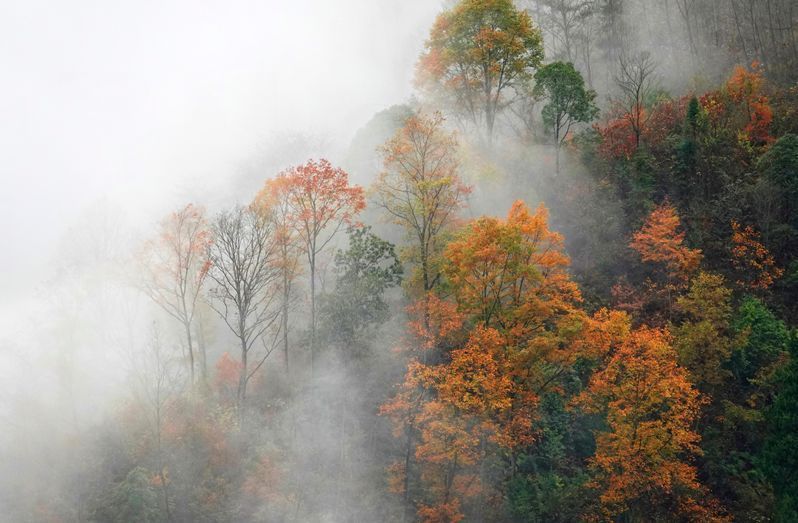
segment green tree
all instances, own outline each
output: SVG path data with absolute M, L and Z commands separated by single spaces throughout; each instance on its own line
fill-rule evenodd
M 363 345 L 364 335 L 371 326 L 384 322 L 388 317 L 389 309 L 383 294 L 390 288 L 399 285 L 401 281 L 402 267 L 395 253 L 394 245 L 380 238 L 371 232 L 371 227 L 354 227 L 349 229 L 349 246 L 347 250 L 340 250 L 336 253 L 334 270 L 337 276 L 335 290 L 331 293 L 323 296 L 321 305 L 322 327 L 329 338 L 344 348 Z
M 759 300 L 748 297 L 743 300 L 733 318 L 731 325 L 734 341 L 731 356 L 726 365 L 731 377 L 714 391 L 712 417 L 703 423 L 702 446 L 704 452 L 702 469 L 712 489 L 726 504 L 740 521 L 762 521 L 771 519 L 774 502 L 770 483 L 760 462 L 766 435 L 765 414 L 772 404 L 778 388 L 777 378 L 779 369 L 783 368 L 790 336 L 786 326 Z
M 759 160 L 758 167 L 763 176 L 775 189 L 774 193 L 776 212 L 774 224 L 764 223 L 761 227 L 764 234 L 765 242 L 772 246 L 780 259 L 784 260 L 786 256 L 795 256 L 798 252 L 795 247 L 798 236 L 798 135 L 788 134 L 780 138 Z
M 521 86 L 531 78 L 533 70 L 539 66 L 543 58 L 543 43 L 541 34 L 525 11 L 517 9 L 511 0 L 463 0 L 450 10 L 441 13 L 436 20 L 418 66 L 418 83 L 440 94 L 476 125 L 484 125 L 488 141 L 492 140 L 496 116 L 510 103 L 505 92 Z
M 731 359 L 731 371 L 739 382 L 739 390 L 750 392 L 754 389 L 763 385 L 763 379 L 774 370 L 773 368 L 786 353 L 789 341 L 789 332 L 784 323 L 780 320 L 760 301 L 754 298 L 748 297 L 741 304 L 734 322 L 733 327 L 737 333 L 745 336 L 744 342 L 735 347 Z
M 596 94 L 593 90 L 585 89 L 584 79 L 571 63 L 559 62 L 554 62 L 539 69 L 535 74 L 535 87 L 533 93 L 536 97 L 546 98 L 549 102 L 542 108 L 542 116 L 548 132 L 553 134 L 556 153 L 556 175 L 560 173 L 560 148 L 574 124 L 593 120 L 598 114 L 598 109 L 594 103 Z
M 765 471 L 772 484 L 777 500 L 776 515 L 778 521 L 798 521 L 798 340 L 793 333 L 790 346 L 791 358 L 789 363 L 778 375 L 779 392 L 771 408 L 766 411 L 767 434 L 763 454 L 763 463 Z

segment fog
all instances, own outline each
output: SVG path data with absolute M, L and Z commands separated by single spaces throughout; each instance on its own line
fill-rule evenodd
M 125 396 L 127 377 L 151 334 L 152 308 L 131 285 L 131 258 L 141 241 L 165 214 L 190 202 L 200 203 L 214 212 L 236 202 L 248 202 L 264 180 L 291 163 L 326 154 L 341 158 L 352 136 L 375 112 L 410 97 L 414 64 L 439 5 L 425 0 L 380 2 L 356 0 L 342 2 L 182 1 L 32 1 L 0 2 L 0 61 L 5 66 L 0 92 L 0 142 L 2 146 L 0 209 L 5 254 L 0 261 L 0 416 L 5 427 L 0 512 L 11 515 L 22 491 L 34 499 L 45 477 L 66 458 L 57 434 L 67 436 L 102 417 L 107 407 Z M 25 481 L 12 472 L 27 469 Z
M 0 313 L 6 330 L 33 289 L 42 285 L 57 256 L 54 245 L 89 206 L 102 200 L 132 223 L 148 223 L 182 202 L 202 200 L 207 206 L 237 198 L 236 187 L 231 183 L 258 151 L 292 133 L 320 135 L 340 149 L 375 111 L 408 98 L 412 91 L 412 71 L 426 32 L 439 8 L 436 2 L 423 1 L 183 2 L 64 2 L 35 0 L 0 4 L 0 56 L 5 70 L 0 92 L 3 191 L 0 201 L 0 223 L 4 224 L 5 253 L 0 266 Z
M 0 3 L 0 153 L 0 219 L 4 248 L 0 263 L 0 520 L 19 521 L 310 521 L 409 521 L 427 509 L 427 499 L 443 498 L 437 509 L 480 515 L 476 520 L 522 521 L 497 486 L 522 467 L 496 437 L 480 440 L 485 463 L 455 461 L 450 473 L 431 467 L 398 474 L 423 452 L 415 412 L 402 429 L 386 407 L 415 363 L 444 364 L 455 346 L 442 337 L 420 358 L 431 329 L 430 296 L 455 299 L 441 268 L 444 245 L 479 215 L 504 216 L 517 199 L 532 209 L 545 202 L 551 229 L 562 234 L 570 265 L 560 276 L 580 286 L 586 298 L 578 307 L 590 312 L 611 302 L 610 287 L 636 268 L 629 263 L 628 233 L 656 198 L 638 156 L 596 167 L 600 125 L 622 122 L 618 76 L 621 61 L 652 55 L 651 87 L 632 111 L 675 100 L 674 106 L 725 81 L 732 66 L 763 54 L 743 21 L 738 42 L 719 37 L 721 26 L 731 27 L 730 7 L 706 0 L 697 22 L 669 2 L 625 1 L 516 0 L 541 29 L 546 62 L 571 60 L 595 115 L 576 122 L 560 143 L 543 126 L 542 95 L 514 85 L 511 97 L 486 135 L 482 123 L 424 90 L 415 73 L 437 15 L 459 3 L 453 0 L 154 1 L 8 0 Z M 377 194 L 391 163 L 390 139 L 409 127 L 412 115 L 433 120 L 441 113 L 437 138 L 452 151 L 453 174 L 443 185 L 464 183 L 440 229 L 431 263 L 439 273 L 420 288 L 421 263 L 411 229 L 402 230 Z M 324 223 L 318 253 L 296 211 L 281 227 L 278 207 L 290 198 L 266 181 L 320 157 L 348 171 L 350 215 Z M 178 271 L 163 260 L 186 223 L 197 228 Z M 251 295 L 226 279 L 225 269 L 239 276 L 255 266 Z M 594 449 L 592 419 L 574 446 Z M 563 381 L 557 393 L 590 376 L 587 366 Z M 580 475 L 590 454 L 562 457 Z M 457 466 L 480 470 L 454 487 Z M 682 115 L 670 122 L 672 144 L 681 138 Z M 163 284 L 162 277 L 183 271 L 184 282 Z M 449 501 L 449 488 L 460 488 L 466 501 Z M 559 328 L 558 318 L 541 321 L 541 330 Z M 636 208 L 623 198 L 650 197 Z M 751 9 L 751 29 L 765 16 Z M 551 417 L 567 418 L 563 401 Z M 446 489 L 427 488 L 443 476 Z M 242 257 L 256 261 L 231 269 Z

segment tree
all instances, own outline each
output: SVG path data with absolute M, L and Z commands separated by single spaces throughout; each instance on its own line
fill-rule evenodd
M 715 505 L 706 495 L 697 478 L 697 472 L 689 459 L 700 453 L 699 436 L 693 429 L 702 401 L 697 390 L 691 385 L 683 368 L 679 366 L 667 331 L 643 327 L 633 330 L 625 329 L 609 334 L 610 343 L 598 371 L 591 376 L 587 389 L 575 399 L 575 403 L 590 413 L 600 413 L 606 416 L 607 429 L 596 435 L 596 451 L 589 464 L 593 477 L 591 485 L 599 490 L 601 511 L 606 519 L 654 520 L 678 517 L 691 521 L 724 521 Z
M 779 521 L 790 521 L 798 518 L 798 499 L 796 495 L 798 487 L 798 340 L 793 332 L 790 344 L 790 361 L 778 375 L 779 390 L 772 406 L 764 412 L 767 429 L 763 452 L 764 469 L 772 484 L 778 501 L 776 514 Z
M 556 42 L 557 57 L 568 62 L 573 62 L 578 58 L 579 43 L 589 44 L 584 41 L 588 36 L 586 34 L 587 26 L 595 8 L 591 0 L 543 0 L 539 2 L 545 9 L 545 18 L 540 22 L 546 36 Z M 589 60 L 585 59 L 585 64 L 589 69 Z
M 421 280 L 421 291 L 425 294 L 432 290 L 439 281 L 438 259 L 444 245 L 444 235 L 457 220 L 457 215 L 471 189 L 461 181 L 457 173 L 458 163 L 456 158 L 457 144 L 455 137 L 444 129 L 444 118 L 438 112 L 431 116 L 413 115 L 406 120 L 404 126 L 381 148 L 385 167 L 374 187 L 375 198 L 378 206 L 385 210 L 390 220 L 404 228 L 414 245 L 406 253 L 407 257 L 419 265 Z
M 777 267 L 774 258 L 759 240 L 759 234 L 750 226 L 742 228 L 734 219 L 731 223 L 732 231 L 731 246 L 732 264 L 739 275 L 738 284 L 751 290 L 761 290 L 769 288 L 775 281 L 783 275 L 783 269 Z
M 270 179 L 256 196 L 251 206 L 265 219 L 273 223 L 276 246 L 276 264 L 280 273 L 281 309 L 281 325 L 284 363 L 287 374 L 290 380 L 289 349 L 289 316 L 292 294 L 292 286 L 300 271 L 299 264 L 300 253 L 299 238 L 292 220 L 292 209 L 289 200 L 286 196 L 288 179 L 284 176 L 276 179 Z
M 543 107 L 542 114 L 544 122 L 548 130 L 553 133 L 556 153 L 556 175 L 560 174 L 560 146 L 567 138 L 571 128 L 575 123 L 592 121 L 598 114 L 598 109 L 594 103 L 596 95 L 594 91 L 585 89 L 584 81 L 580 73 L 574 68 L 572 63 L 554 62 L 539 69 L 535 74 L 535 84 L 534 92 L 536 96 L 547 98 L 549 102 Z
M 429 297 L 428 318 L 410 326 L 424 351 L 434 351 L 433 363 L 412 362 L 399 394 L 382 409 L 394 418 L 398 436 L 405 436 L 418 466 L 418 481 L 422 486 L 417 509 L 423 521 L 455 521 L 467 512 L 469 519 L 482 520 L 487 502 L 502 497 L 491 485 L 489 469 L 505 478 L 520 449 L 531 444 L 535 436 L 533 427 L 540 393 L 558 389 L 560 379 L 575 361 L 584 317 L 576 308 L 581 296 L 567 274 L 568 259 L 562 252 L 562 237 L 548 230 L 546 210 L 542 207 L 533 215 L 520 200 L 513 205 L 505 221 L 487 216 L 474 221 L 445 250 L 442 270 L 446 284 L 441 288 L 454 302 Z M 393 471 L 405 481 L 401 491 L 408 492 L 410 453 Z M 496 463 L 496 454 L 507 454 L 510 463 Z
M 330 243 L 343 225 L 353 223 L 354 218 L 365 206 L 363 190 L 360 186 L 350 186 L 347 173 L 341 169 L 334 167 L 325 159 L 317 161 L 310 160 L 303 165 L 292 167 L 279 174 L 275 183 L 279 186 L 278 197 L 284 199 L 288 210 L 290 221 L 298 237 L 301 250 L 305 254 L 309 267 L 311 308 L 310 333 L 311 375 L 313 375 L 316 346 L 317 314 L 316 292 L 317 266 L 318 256 Z
M 517 9 L 511 0 L 463 0 L 451 9 L 440 14 L 434 24 L 418 65 L 418 80 L 421 85 L 438 91 L 475 125 L 484 125 L 488 141 L 492 140 L 496 116 L 512 101 L 507 98 L 507 92 L 530 80 L 532 71 L 539 66 L 543 58 L 542 36 L 526 12 Z
M 686 319 L 673 329 L 674 345 L 679 357 L 679 363 L 688 370 L 692 382 L 703 392 L 711 392 L 724 384 L 729 376 L 726 366 L 731 354 L 733 339 L 731 328 L 732 307 L 731 302 L 731 290 L 725 286 L 723 277 L 712 273 L 700 272 L 692 279 L 688 293 L 676 299 L 675 310 Z
M 274 346 L 261 338 L 274 326 L 280 314 L 274 307 L 276 285 L 279 277 L 279 269 L 275 266 L 277 248 L 274 235 L 274 226 L 253 210 L 240 206 L 232 210 L 220 213 L 212 225 L 214 240 L 209 249 L 211 287 L 212 306 L 238 340 L 240 348 L 240 367 L 236 399 L 236 405 L 242 415 L 248 381 L 260 368 L 271 353 Z M 249 356 L 258 341 L 263 343 L 265 353 L 253 368 L 249 364 Z
M 335 257 L 336 286 L 330 294 L 322 296 L 320 310 L 323 328 L 328 334 L 327 339 L 336 341 L 343 349 L 353 351 L 364 342 L 363 336 L 369 327 L 384 322 L 388 316 L 388 306 L 384 299 L 385 290 L 400 284 L 402 271 L 401 264 L 395 254 L 393 245 L 373 234 L 370 227 L 358 227 L 348 229 L 349 245 L 348 250 L 338 250 Z
M 702 423 L 704 457 L 702 461 L 702 475 L 739 519 L 750 520 L 772 518 L 774 510 L 774 494 L 768 480 L 768 467 L 762 461 L 768 433 L 767 414 L 779 392 L 781 371 L 787 367 L 790 333 L 783 322 L 779 320 L 758 300 L 748 297 L 742 300 L 731 321 L 732 352 L 723 369 L 730 375 L 721 386 L 715 389 L 706 422 Z
M 533 215 L 520 199 L 513 204 L 505 220 L 489 217 L 482 217 L 472 222 L 459 237 L 448 245 L 445 254 L 444 274 L 460 311 L 486 327 L 495 327 L 512 340 L 511 345 L 520 344 L 541 333 L 552 322 L 575 311 L 576 305 L 581 299 L 577 286 L 570 280 L 567 271 L 569 260 L 563 251 L 562 236 L 548 229 L 548 211 L 541 205 Z
M 191 382 L 194 383 L 195 367 L 194 341 L 192 331 L 192 327 L 199 298 L 208 269 L 207 249 L 212 239 L 202 208 L 190 204 L 171 214 L 160 222 L 158 237 L 146 243 L 143 254 L 144 268 L 143 286 L 146 293 L 166 312 L 180 323 L 184 330 L 188 353 Z M 204 381 L 207 377 L 207 368 L 204 350 L 200 350 L 201 375 Z
M 655 65 L 649 54 L 644 52 L 631 56 L 621 55 L 619 59 L 619 71 L 615 81 L 621 93 L 621 99 L 617 101 L 623 109 L 625 119 L 633 131 L 635 150 L 639 149 L 641 142 L 641 137 L 644 131 L 648 116 L 645 106 L 650 100 L 654 88 L 653 77 Z
M 139 521 L 143 523 L 157 523 L 163 521 L 158 505 L 158 496 L 151 482 L 151 475 L 148 470 L 140 466 L 136 466 L 128 472 L 124 480 L 115 485 L 105 505 L 93 515 L 100 520 L 116 523 L 125 523 L 131 521 Z
M 700 249 L 692 249 L 684 244 L 685 233 L 681 229 L 681 222 L 678 214 L 673 205 L 666 201 L 657 207 L 650 213 L 642 227 L 634 233 L 629 246 L 639 254 L 642 261 L 650 263 L 654 266 L 653 281 L 649 279 L 650 294 L 648 302 L 653 303 L 662 299 L 665 303 L 665 312 L 670 315 L 675 294 L 685 289 L 690 277 L 698 268 L 702 255 Z
M 760 157 L 757 166 L 762 175 L 761 181 L 767 184 L 772 195 L 768 202 L 768 207 L 772 206 L 772 218 L 760 223 L 766 245 L 771 246 L 781 263 L 798 254 L 796 247 L 798 235 L 798 135 L 792 134 L 786 134 L 780 138 Z
M 779 320 L 761 301 L 748 296 L 741 302 L 732 324 L 733 329 L 743 336 L 743 341 L 734 347 L 730 364 L 731 371 L 739 382 L 735 390 L 741 402 L 746 401 L 753 405 L 752 396 L 758 388 L 766 387 L 773 372 L 783 360 L 784 355 L 788 353 L 789 341 L 789 331 L 783 321 Z
M 164 428 L 169 415 L 168 410 L 169 404 L 177 394 L 182 381 L 164 350 L 157 327 L 154 326 L 151 339 L 143 356 L 136 359 L 139 385 L 140 400 L 144 408 L 152 437 L 155 441 L 155 460 L 157 469 L 155 473 L 156 483 L 162 492 L 164 512 L 167 521 L 172 521 L 171 504 L 168 473 L 168 467 L 165 461 L 163 436 Z
M 532 411 L 535 398 L 522 390 L 522 385 L 514 381 L 509 370 L 510 361 L 506 355 L 506 340 L 496 329 L 477 327 L 471 334 L 464 347 L 453 350 L 448 364 L 434 367 L 422 367 L 421 378 L 433 398 L 424 404 L 419 415 L 420 440 L 414 454 L 421 466 L 425 498 L 417 510 L 423 521 L 459 521 L 459 508 L 475 498 L 479 504 L 484 504 L 492 487 L 487 483 L 484 463 L 491 456 L 490 447 L 495 445 L 508 451 L 532 442 Z M 481 520 L 481 509 L 477 509 L 473 519 Z
M 429 355 L 459 345 L 462 341 L 461 331 L 465 320 L 464 316 L 457 311 L 455 304 L 441 299 L 431 292 L 406 309 L 410 319 L 407 323 L 407 333 L 404 349 L 412 354 L 403 380 L 392 398 L 380 406 L 379 413 L 390 418 L 393 428 L 393 435 L 398 439 L 403 440 L 402 446 L 403 452 L 401 458 L 391 463 L 387 470 L 390 492 L 403 495 L 403 519 L 408 520 L 418 479 L 414 464 L 416 442 L 420 436 L 419 432 L 422 409 L 430 396 L 430 391 L 426 384 L 425 376 L 429 368 L 426 363 Z M 459 508 L 450 507 L 454 513 L 459 513 Z M 419 362 L 419 355 L 424 362 Z
M 731 103 L 740 106 L 740 120 L 744 137 L 751 143 L 757 145 L 763 145 L 771 142 L 770 129 L 773 115 L 768 98 L 764 93 L 764 77 L 758 63 L 754 62 L 750 72 L 740 65 L 735 68 L 725 86 L 725 91 Z

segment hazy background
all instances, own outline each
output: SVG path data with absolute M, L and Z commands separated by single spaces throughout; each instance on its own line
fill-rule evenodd
M 3 65 L 3 81 L 0 85 L 0 141 L 2 145 L 0 209 L 5 256 L 0 257 L 0 340 L 19 336 L 22 323 L 65 249 L 60 240 L 68 231 L 96 226 L 96 215 L 118 214 L 119 223 L 146 226 L 170 210 L 192 199 L 213 207 L 236 197 L 235 180 L 252 158 L 269 155 L 279 142 L 296 133 L 310 134 L 333 150 L 344 147 L 373 113 L 411 95 L 413 66 L 441 2 L 427 0 L 263 1 L 60 1 L 0 1 L 0 61 Z

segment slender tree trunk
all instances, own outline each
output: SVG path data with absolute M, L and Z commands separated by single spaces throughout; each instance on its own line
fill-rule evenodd
M 409 485 L 410 469 L 412 453 L 412 430 L 409 426 L 406 431 L 407 433 L 406 447 L 404 468 L 403 495 L 403 522 L 409 521 L 411 505 L 409 491 Z
M 195 324 L 196 331 L 195 334 L 197 341 L 197 350 L 200 362 L 200 369 L 202 382 L 204 387 L 207 387 L 208 383 L 207 360 L 207 349 L 204 336 L 202 332 L 201 319 Z
M 246 394 L 248 363 L 247 361 L 248 351 L 247 343 L 242 333 L 240 340 L 241 344 L 241 364 L 237 394 L 237 407 L 239 414 L 239 419 L 243 421 L 243 413 Z M 244 333 L 244 328 L 243 324 L 240 324 L 240 332 Z
M 556 167 L 555 174 L 559 179 L 560 171 L 560 148 L 561 144 L 560 141 L 560 129 L 558 124 L 555 130 L 555 147 Z
M 316 330 L 316 291 L 315 287 L 316 283 L 315 272 L 315 252 L 311 258 L 310 269 L 311 302 L 311 325 L 310 348 L 310 361 L 311 381 L 313 380 L 315 367 L 315 352 Z
M 187 341 L 189 358 L 190 376 L 192 387 L 195 382 L 195 367 L 193 345 L 193 341 L 191 331 L 191 326 L 190 321 L 187 320 L 183 322 Z
M 282 311 L 282 329 L 283 347 L 286 376 L 290 384 L 289 348 L 288 325 L 289 325 L 288 314 L 290 291 L 288 286 L 289 282 L 287 271 L 284 268 L 283 275 L 283 288 Z

